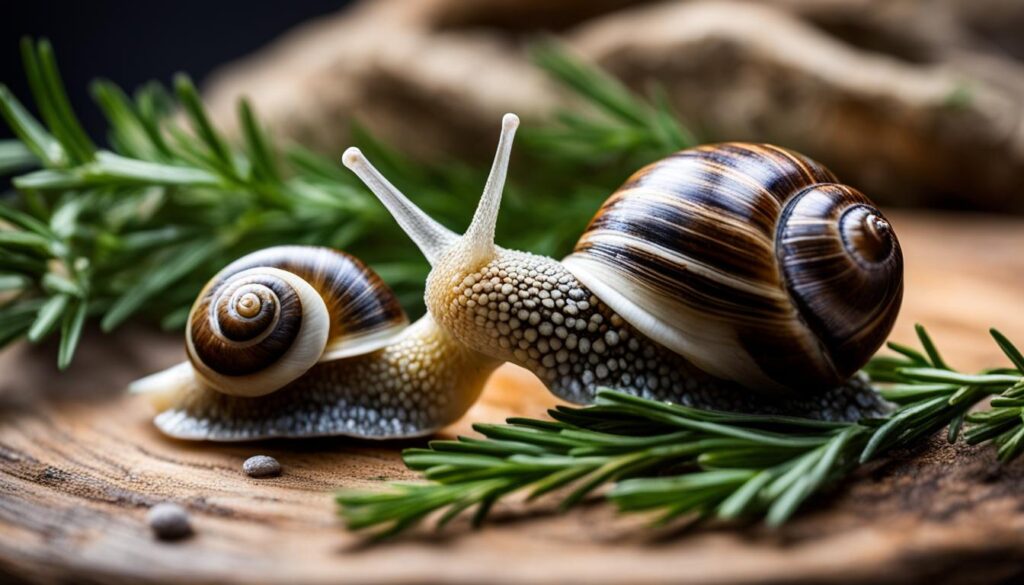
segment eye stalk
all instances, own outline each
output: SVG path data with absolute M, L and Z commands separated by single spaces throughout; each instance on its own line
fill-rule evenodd
M 501 134 L 492 166 L 479 203 L 471 223 L 462 239 L 462 244 L 470 253 L 469 262 L 483 262 L 493 257 L 495 250 L 495 228 L 508 168 L 514 135 L 519 124 L 519 117 L 510 113 L 503 117 Z
M 430 264 L 434 265 L 444 251 L 457 241 L 459 236 L 446 228 L 425 213 L 387 180 L 366 158 L 358 148 L 349 147 L 343 155 L 342 162 L 348 168 L 353 171 L 385 206 L 401 227 L 410 237 L 419 248 Z
M 517 115 L 509 113 L 503 117 L 501 133 L 497 150 L 483 193 L 471 223 L 465 234 L 461 237 L 452 232 L 430 217 L 391 184 L 366 158 L 357 147 L 346 149 L 342 159 L 343 164 L 354 172 L 381 201 L 403 229 L 415 242 L 431 265 L 435 265 L 445 251 L 455 244 L 464 251 L 463 257 L 467 263 L 482 263 L 493 257 L 495 253 L 495 228 L 508 168 L 513 140 L 520 121 Z

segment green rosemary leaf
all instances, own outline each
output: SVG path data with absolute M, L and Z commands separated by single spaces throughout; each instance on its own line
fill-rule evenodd
M 12 182 L 16 188 L 23 190 L 60 190 L 80 188 L 84 185 L 82 178 L 74 171 L 48 169 L 38 171 L 17 177 Z
M 533 484 L 533 488 L 526 500 L 531 501 L 565 486 L 591 473 L 598 465 L 584 465 L 577 463 L 562 470 L 557 471 L 538 481 Z
M 0 140 L 0 176 L 4 176 L 20 170 L 34 166 L 38 164 L 38 160 L 31 150 L 22 143 L 16 140 Z
M 506 424 L 532 428 L 539 430 L 544 430 L 556 432 L 559 432 L 569 427 L 561 423 L 557 422 L 532 419 L 521 417 L 512 417 L 506 420 Z
M 1019 423 L 1016 420 L 1019 413 L 1011 413 L 1014 415 L 1005 420 L 991 420 L 968 429 L 964 434 L 965 442 L 970 445 L 979 444 L 991 440 L 1008 431 L 1013 431 Z
M 964 424 L 966 416 L 966 412 L 962 412 L 955 417 L 949 424 L 947 432 L 947 442 L 951 444 L 955 443 L 959 436 Z
M 491 439 L 499 439 L 517 441 L 550 447 L 561 447 L 566 449 L 586 445 L 582 441 L 574 440 L 549 431 L 541 431 L 536 429 L 522 427 L 479 423 L 473 425 L 473 429 Z
M 721 468 L 755 468 L 768 467 L 783 463 L 801 452 L 799 448 L 788 449 L 782 448 L 765 448 L 761 446 L 751 447 L 732 447 L 700 453 L 696 462 L 702 467 L 708 469 Z
M 435 530 L 440 531 L 463 512 L 477 504 L 478 500 L 468 497 L 464 497 L 450 505 L 443 515 L 436 522 Z
M 12 231 L 0 229 L 0 248 L 6 248 L 12 250 L 18 250 L 29 253 L 40 253 L 45 254 L 49 251 L 51 240 L 34 233 L 22 231 Z
M 9 250 L 0 255 L 0 270 L 7 272 L 16 272 L 28 276 L 35 276 L 43 273 L 48 269 L 45 260 L 41 259 L 36 255 L 28 255 Z
M 255 175 L 258 179 L 275 183 L 280 182 L 280 174 L 263 131 L 257 122 L 250 105 L 247 100 L 243 99 L 239 101 L 238 109 L 245 142 Z
M 76 152 L 81 161 L 91 160 L 95 147 L 80 124 L 72 109 L 60 75 L 53 49 L 48 40 L 42 39 L 36 44 L 36 52 L 41 82 L 44 86 L 61 127 L 61 133 L 72 151 Z M 23 47 L 27 55 L 31 55 L 31 40 L 24 38 Z
M 1000 446 L 997 451 L 997 456 L 999 460 L 1005 463 L 1010 461 L 1019 456 L 1024 449 L 1024 426 L 1018 426 Z
M 438 440 L 429 442 L 428 447 L 433 451 L 472 453 L 497 455 L 528 454 L 543 454 L 548 452 L 542 447 L 531 444 L 511 441 L 491 440 L 484 441 L 470 437 L 459 436 L 457 440 Z
M 80 296 L 82 291 L 79 285 L 64 276 L 51 272 L 49 272 L 43 276 L 42 283 L 45 290 L 53 294 L 66 294 L 70 296 Z
M 169 287 L 219 250 L 220 241 L 201 241 L 169 249 L 162 256 L 165 263 L 159 264 L 147 274 L 140 284 L 117 299 L 103 317 L 100 325 L 104 331 L 110 331 L 118 326 L 140 308 L 145 301 Z
M 37 55 L 35 42 L 26 37 L 22 39 L 21 48 L 23 65 L 30 90 L 38 107 L 40 115 L 48 130 L 59 143 L 71 162 L 80 162 L 84 160 L 62 123 L 55 101 L 56 96 L 50 94 L 49 89 L 43 78 L 43 72 Z
M 992 328 L 990 333 L 1004 353 L 1014 366 L 1018 372 L 1024 375 L 1024 355 L 1012 342 L 996 329 Z
M 1003 374 L 977 375 L 963 374 L 947 370 L 931 368 L 900 368 L 899 373 L 908 378 L 924 382 L 933 382 L 953 384 L 960 386 L 994 386 L 1012 384 L 1019 380 L 1020 376 L 1007 375 Z
M 7 124 L 28 150 L 32 151 L 46 166 L 55 166 L 64 164 L 67 157 L 62 146 L 24 107 L 13 95 L 5 85 L 0 84 L 0 112 Z
M 891 350 L 904 356 L 916 365 L 927 367 L 932 365 L 930 361 L 920 352 L 910 347 L 894 342 L 886 342 L 886 346 Z
M 75 302 L 75 307 L 66 313 L 63 319 L 61 327 L 61 336 L 58 353 L 58 368 L 63 371 L 69 366 L 78 345 L 88 312 L 88 304 L 84 299 Z
M 34 315 L 31 313 L 24 314 L 4 312 L 0 312 L 0 348 L 13 340 L 26 334 L 35 319 Z
M 1010 398 L 996 397 L 991 400 L 990 405 L 994 407 L 1017 407 L 1024 406 L 1024 398 Z
M 403 460 L 407 466 L 413 469 L 426 469 L 435 465 L 455 464 L 461 467 L 476 468 L 486 468 L 501 463 L 502 459 L 495 457 L 475 454 L 459 453 L 446 453 L 440 454 L 430 450 L 408 449 L 403 452 Z
M 97 156 L 97 164 L 86 167 L 86 179 L 94 181 L 101 180 L 106 184 L 112 183 L 119 185 L 171 185 L 197 187 L 216 187 L 223 184 L 215 175 L 200 169 L 174 166 L 130 159 L 108 152 L 99 152 Z
M 757 473 L 751 477 L 738 489 L 721 502 L 718 508 L 718 517 L 722 519 L 735 519 L 747 514 L 761 492 L 774 477 L 772 471 L 766 470 Z
M 123 155 L 131 156 L 135 158 L 152 157 L 155 153 L 149 134 L 136 114 L 131 100 L 120 87 L 106 80 L 95 80 L 90 87 L 92 96 L 99 106 L 110 125 L 110 133 L 109 140 L 117 146 L 116 150 Z
M 60 320 L 67 306 L 71 299 L 71 296 L 66 294 L 59 294 L 52 297 L 40 308 L 35 320 L 32 324 L 28 332 L 27 337 L 29 341 L 35 343 L 40 341 L 46 337 L 54 328 Z
M 0 274 L 0 293 L 14 291 L 18 291 L 23 289 L 30 283 L 29 279 L 21 275 L 13 274 Z
M 915 330 L 922 346 L 925 350 L 930 360 L 931 365 L 939 369 L 947 370 L 951 369 L 943 360 L 931 338 L 922 324 L 915 324 Z
M 898 438 L 901 431 L 905 429 L 906 425 L 938 408 L 942 408 L 948 404 L 948 398 L 944 396 L 939 396 L 901 409 L 891 416 L 885 424 L 875 430 L 860 456 L 860 462 L 864 463 L 870 460 L 891 441 L 890 437 Z
M 604 484 L 630 472 L 640 470 L 654 465 L 658 462 L 647 457 L 645 453 L 641 452 L 617 457 L 606 462 L 585 477 L 583 482 L 574 489 L 560 504 L 561 509 L 566 510 L 576 505 L 595 489 Z
M 622 510 L 645 510 L 672 503 L 675 498 L 684 493 L 724 487 L 738 488 L 759 473 L 752 470 L 713 470 L 666 478 L 638 478 L 625 480 L 617 484 L 608 496 Z
M 810 472 L 820 457 L 825 445 L 804 453 L 781 465 L 772 481 L 763 490 L 763 497 L 770 502 L 777 499 Z
M 973 386 L 962 386 L 948 398 L 948 403 L 951 405 L 956 405 L 968 402 L 973 402 L 974 397 L 978 392 L 980 388 Z
M 233 157 L 228 147 L 223 139 L 214 128 L 207 115 L 197 91 L 190 78 L 183 74 L 177 74 L 174 80 L 174 85 L 178 99 L 185 110 L 199 137 L 205 144 L 213 158 L 219 163 L 219 167 L 233 177 L 237 175 Z
M 139 121 L 160 158 L 171 158 L 173 155 L 163 134 L 161 127 L 163 119 L 170 115 L 174 108 L 172 99 L 163 86 L 152 81 L 138 89 L 135 93 L 135 110 Z
M 805 476 L 769 507 L 766 521 L 769 526 L 778 526 L 787 521 L 802 503 L 825 483 L 853 437 L 861 431 L 855 426 L 850 426 L 832 439 L 825 447 L 809 474 Z
M 902 404 L 913 402 L 937 396 L 948 396 L 957 391 L 959 386 L 951 384 L 935 383 L 931 384 L 927 383 L 911 383 L 909 384 L 894 384 L 879 390 L 882 397 L 891 402 Z

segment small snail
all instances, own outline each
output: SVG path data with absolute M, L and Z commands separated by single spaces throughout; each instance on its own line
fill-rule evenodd
M 829 419 L 850 419 L 883 409 L 880 399 L 856 374 L 891 331 L 902 298 L 902 253 L 889 223 L 862 193 L 842 184 L 823 166 L 801 155 L 771 145 L 727 143 L 684 150 L 639 170 L 603 204 L 574 249 L 563 261 L 496 247 L 493 235 L 518 118 L 506 114 L 494 163 L 469 229 L 460 237 L 429 217 L 397 190 L 353 147 L 342 158 L 382 202 L 432 265 L 424 293 L 428 314 L 410 326 L 385 284 L 359 261 L 340 252 L 314 248 L 274 248 L 240 259 L 216 275 L 193 306 L 187 343 L 190 361 L 135 383 L 134 390 L 152 395 L 160 412 L 155 422 L 166 434 L 186 438 L 221 440 L 336 434 L 381 438 L 427 434 L 460 416 L 477 397 L 487 376 L 502 362 L 512 362 L 533 371 L 553 393 L 571 402 L 588 403 L 601 386 L 679 403 L 728 410 L 787 413 Z
M 148 395 L 159 412 L 154 423 L 166 434 L 179 438 L 223 441 L 339 435 L 380 439 L 425 435 L 459 418 L 477 398 L 487 377 L 499 363 L 456 342 L 427 315 L 411 325 L 393 293 L 374 272 L 357 259 L 338 250 L 305 246 L 280 246 L 254 252 L 226 266 L 204 288 L 191 308 L 186 331 L 188 361 L 132 383 L 131 391 Z

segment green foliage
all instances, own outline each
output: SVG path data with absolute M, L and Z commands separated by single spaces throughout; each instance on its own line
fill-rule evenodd
M 25 40 L 21 48 L 38 119 L 5 87 L 0 86 L 0 113 L 18 141 L 0 141 L 0 174 L 35 166 L 40 169 L 13 178 L 17 193 L 0 201 L 0 345 L 23 337 L 37 343 L 60 331 L 59 363 L 63 369 L 70 361 L 88 315 L 98 316 L 105 332 L 140 313 L 161 319 L 166 328 L 181 328 L 197 291 L 221 266 L 250 251 L 277 244 L 312 244 L 344 249 L 377 269 L 412 314 L 422 312 L 422 286 L 429 266 L 358 180 L 333 161 L 301 148 L 278 149 L 247 102 L 239 102 L 240 140 L 233 144 L 213 126 L 190 79 L 177 75 L 172 92 L 153 82 L 131 95 L 102 79 L 92 84 L 93 97 L 107 119 L 110 150 L 99 148 L 86 136 L 70 106 L 50 43 Z M 502 245 L 552 255 L 566 254 L 602 201 L 633 169 L 638 156 L 648 160 L 689 144 L 688 135 L 663 106 L 648 105 L 602 72 L 589 68 L 555 45 L 538 47 L 537 62 L 593 106 L 590 114 L 565 116 L 517 151 L 525 159 L 511 179 L 498 233 Z M 458 230 L 468 222 L 486 178 L 486 168 L 453 163 L 433 167 L 417 166 L 360 130 L 355 140 L 381 170 L 438 220 Z M 616 159 L 579 157 L 578 147 L 600 136 Z
M 923 326 L 917 329 L 923 351 L 890 343 L 898 357 L 877 357 L 865 370 L 877 381 L 888 383 L 881 393 L 897 406 L 886 418 L 852 423 L 835 423 L 788 417 L 744 415 L 703 410 L 649 400 L 610 390 L 599 391 L 596 405 L 580 408 L 559 407 L 548 412 L 553 420 L 509 419 L 505 425 L 474 425 L 474 429 L 485 437 L 430 442 L 428 449 L 407 449 L 403 454 L 407 467 L 421 472 L 431 483 L 398 485 L 381 492 L 343 492 L 337 496 L 340 513 L 351 530 L 377 528 L 376 537 L 388 537 L 409 528 L 435 511 L 445 510 L 436 523 L 439 529 L 463 511 L 474 507 L 473 525 L 479 525 L 497 500 L 514 492 L 526 492 L 528 501 L 559 489 L 561 510 L 568 509 L 596 492 L 625 512 L 651 512 L 660 523 L 686 515 L 710 519 L 761 518 L 772 527 L 786 521 L 815 494 L 847 477 L 857 466 L 897 449 L 914 446 L 948 425 L 948 441 L 956 441 L 965 418 L 971 426 L 965 434 L 969 444 L 992 440 L 999 446 L 999 459 L 1008 461 L 1024 450 L 1024 357 L 1002 334 L 992 333 L 1014 366 L 975 374 L 958 373 L 945 363 Z M 971 406 L 994 394 L 992 410 L 966 415 Z

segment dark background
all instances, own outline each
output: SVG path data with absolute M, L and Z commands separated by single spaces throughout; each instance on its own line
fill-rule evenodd
M 250 53 L 299 23 L 314 17 L 334 12 L 349 2 L 345 0 L 305 0 L 286 2 L 266 2 L 235 0 L 177 0 L 173 2 L 111 1 L 62 2 L 49 0 L 10 3 L 0 21 L 0 83 L 6 84 L 20 100 L 34 110 L 22 70 L 19 44 L 22 36 L 47 37 L 52 41 L 72 104 L 90 135 L 103 143 L 105 124 L 89 95 L 88 82 L 98 77 L 110 79 L 129 91 L 151 79 L 167 83 L 176 72 L 187 72 L 199 84 L 217 66 Z M 0 137 L 11 137 L 8 129 L 0 123 Z

